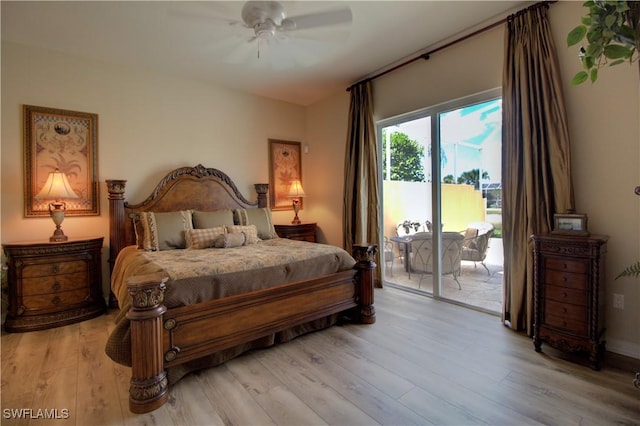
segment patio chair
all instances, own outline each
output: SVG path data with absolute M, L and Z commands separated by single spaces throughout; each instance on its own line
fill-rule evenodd
M 394 251 L 393 242 L 388 239 L 388 237 L 384 236 L 384 259 L 385 263 L 390 263 L 389 272 L 390 270 L 390 276 L 393 276 Z
M 490 239 L 494 232 L 494 227 L 490 223 L 482 222 L 477 222 L 469 225 L 465 231 L 464 240 L 461 256 L 461 259 L 465 261 L 474 261 L 474 267 L 477 267 L 477 262 L 480 262 L 482 266 L 486 269 L 489 275 L 491 275 L 490 271 L 484 262 L 489 246 Z
M 420 274 L 419 288 L 424 275 L 433 273 L 433 234 L 428 232 L 415 233 L 412 239 L 411 246 L 411 263 L 410 271 L 416 272 Z M 460 276 L 461 254 L 464 238 L 460 233 L 454 232 L 442 232 L 442 252 L 441 275 L 451 274 L 461 291 L 461 285 L 458 278 Z

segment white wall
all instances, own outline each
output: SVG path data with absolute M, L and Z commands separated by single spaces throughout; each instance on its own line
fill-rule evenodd
M 304 156 L 305 160 L 303 172 L 306 177 L 305 184 L 306 200 L 303 221 L 311 219 L 318 222 L 320 240 L 343 247 L 343 197 L 345 152 L 349 106 L 349 94 L 345 91 L 338 93 L 332 97 L 308 107 L 306 113 L 306 131 L 309 148 L 309 153 Z

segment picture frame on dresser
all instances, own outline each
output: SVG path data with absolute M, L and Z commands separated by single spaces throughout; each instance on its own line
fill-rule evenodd
M 48 200 L 35 197 L 47 181 L 49 173 L 57 169 L 65 174 L 74 192 L 79 198 L 66 200 L 65 216 L 90 216 L 99 215 L 99 189 L 97 181 L 97 171 L 98 114 L 29 105 L 23 105 L 24 161 L 24 214 L 26 218 L 50 216 Z
M 288 196 L 291 183 L 295 180 L 301 180 L 301 142 L 283 140 L 269 139 L 269 168 L 270 208 L 275 211 L 280 210 L 293 210 L 292 198 Z M 303 210 L 303 198 L 299 198 L 299 208 Z
M 588 236 L 589 234 L 587 227 L 588 218 L 586 214 L 554 214 L 554 228 L 551 232 L 552 234 L 561 235 Z

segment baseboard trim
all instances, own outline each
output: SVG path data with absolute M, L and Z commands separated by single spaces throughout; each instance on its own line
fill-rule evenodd
M 609 365 L 625 370 L 634 371 L 640 371 L 640 345 L 625 341 L 613 339 L 606 339 L 606 343 L 605 362 Z

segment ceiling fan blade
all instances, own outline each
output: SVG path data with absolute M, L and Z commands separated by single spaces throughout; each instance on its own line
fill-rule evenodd
M 295 29 L 289 30 L 290 31 L 304 30 L 307 29 L 351 23 L 353 18 L 352 13 L 350 8 L 339 9 L 330 11 L 307 14 L 288 18 L 288 20 L 295 22 Z

